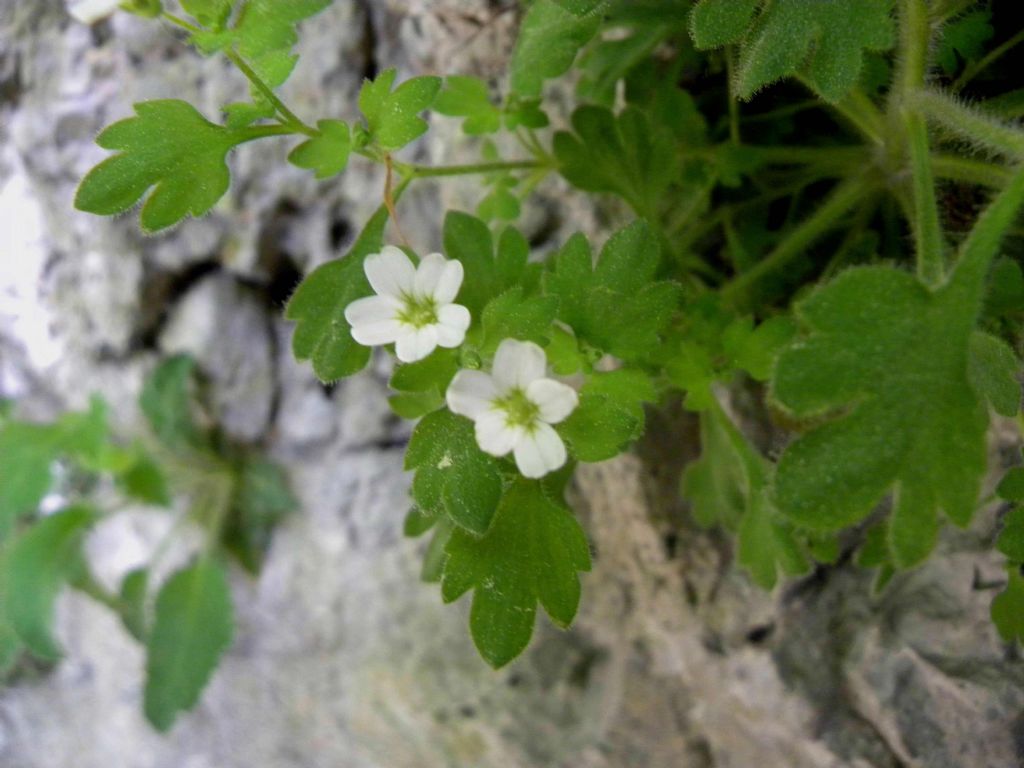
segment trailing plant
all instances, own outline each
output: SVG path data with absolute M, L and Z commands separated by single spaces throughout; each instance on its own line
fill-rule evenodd
M 287 304 L 295 355 L 327 383 L 360 372 L 379 346 L 396 356 L 390 404 L 401 417 L 418 420 L 404 462 L 413 475 L 406 534 L 431 534 L 423 572 L 449 603 L 472 591 L 470 630 L 482 657 L 499 668 L 528 646 L 539 604 L 558 627 L 573 622 L 590 556 L 585 536 L 564 496 L 576 466 L 613 458 L 642 436 L 648 407 L 685 407 L 700 420 L 701 456 L 682 473 L 681 488 L 697 523 L 736 532 L 738 562 L 763 588 L 849 554 L 885 581 L 928 558 L 945 523 L 966 527 L 979 509 L 992 416 L 1015 417 L 1019 409 L 1019 349 L 1024 298 L 1015 225 L 1024 199 L 1024 138 L 1016 45 L 1024 36 L 997 23 L 1001 4 L 963 0 L 538 0 L 523 3 L 518 38 L 500 87 L 464 74 L 403 78 L 388 68 L 362 84 L 356 117 L 300 118 L 278 94 L 296 63 L 297 24 L 326 8 L 330 0 L 181 0 L 179 12 L 155 0 L 135 1 L 126 9 L 164 21 L 202 54 L 226 56 L 250 82 L 249 100 L 227 105 L 218 123 L 179 99 L 143 102 L 96 140 L 113 153 L 82 180 L 75 205 L 94 214 L 120 214 L 141 202 L 140 227 L 152 234 L 211 211 L 230 187 L 229 152 L 250 141 L 289 141 L 291 164 L 327 180 L 357 161 L 385 168 L 381 204 L 345 255 L 312 270 Z M 578 234 L 542 253 L 534 250 L 515 222 L 536 186 L 556 174 L 622 223 L 603 243 Z M 398 228 L 403 191 L 424 178 L 479 176 L 483 199 L 475 212 L 447 211 L 440 245 Z M 1013 508 L 998 543 L 1009 560 L 1007 586 L 993 604 L 992 617 L 1006 640 L 1021 639 L 1024 603 L 1018 510 Z M 401 159 L 402 150 L 429 131 L 426 111 L 460 120 L 471 162 L 430 167 Z M 755 393 L 790 440 L 777 456 L 752 439 L 729 396 L 741 390 Z M 570 74 L 579 101 L 566 125 L 549 113 L 547 81 Z M 159 646 L 168 653 L 197 641 L 184 631 Z M 1024 497 L 1010 477 L 999 492 L 1014 503 Z M 498 134 L 519 148 L 499 156 Z
M 49 425 L 6 418 L 0 420 L 0 603 L 0 674 L 9 675 L 25 652 L 45 663 L 57 662 L 63 652 L 53 633 L 56 599 L 65 586 L 79 591 L 112 611 L 146 651 L 145 715 L 156 728 L 167 731 L 180 711 L 191 709 L 233 637 L 233 610 L 225 567 L 231 558 L 252 574 L 258 574 L 274 525 L 296 505 L 282 470 L 253 447 L 236 444 L 197 418 L 200 404 L 192 392 L 194 362 L 186 356 L 169 357 L 151 372 L 138 402 L 150 432 L 135 442 L 120 441 L 110 431 L 105 403 L 95 397 L 86 413 L 69 412 Z M 174 518 L 150 559 L 129 571 L 117 586 L 105 585 L 93 572 L 84 543 L 90 531 L 116 516 L 141 507 Z M 168 557 L 187 524 L 204 532 L 202 548 L 168 575 Z M 171 507 L 175 494 L 188 498 L 187 507 Z

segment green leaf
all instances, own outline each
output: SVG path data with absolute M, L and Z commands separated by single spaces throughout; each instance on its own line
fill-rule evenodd
M 447 76 L 445 80 L 445 88 L 439 95 L 434 105 L 434 110 L 439 113 L 448 116 L 465 118 L 462 125 L 463 132 L 468 135 L 482 135 L 498 131 L 501 126 L 501 110 L 491 102 L 487 84 L 478 78 L 463 76 Z
M 24 649 L 23 644 L 8 619 L 6 606 L 8 601 L 7 575 L 8 571 L 6 547 L 0 544 L 0 682 L 2 682 L 19 657 Z
M 144 455 L 140 455 L 122 472 L 117 474 L 115 479 L 125 494 L 144 503 L 160 506 L 169 506 L 171 499 L 166 477 L 161 467 L 151 457 Z
M 366 256 L 380 251 L 388 216 L 387 207 L 381 206 L 367 224 L 345 257 L 319 266 L 302 281 L 286 306 L 284 318 L 296 323 L 292 344 L 293 353 L 298 361 L 311 360 L 314 372 L 321 381 L 331 382 L 361 371 L 370 360 L 370 349 L 357 343 L 351 336 L 351 328 L 343 315 L 348 303 L 373 293 L 363 271 L 363 262 Z
M 589 548 L 582 529 L 567 508 L 552 501 L 540 482 L 519 479 L 513 484 L 503 498 L 489 533 L 481 539 L 455 529 L 446 548 L 447 557 L 442 578 L 442 595 L 445 602 L 452 602 L 470 589 L 474 590 L 470 619 L 471 635 L 482 657 L 494 668 L 504 666 L 524 650 L 532 635 L 538 601 L 558 627 L 569 627 L 576 613 L 580 596 L 580 587 L 577 572 L 590 570 Z
M 691 15 L 691 32 L 698 48 L 711 48 L 741 42 L 741 51 L 735 79 L 737 96 L 747 100 L 765 86 L 785 77 L 801 74 L 825 100 L 836 103 L 858 83 L 867 51 L 881 52 L 890 49 L 895 40 L 895 26 L 892 16 L 893 0 L 831 0 L 827 2 L 809 2 L 805 0 L 776 0 L 768 4 L 754 0 L 701 0 Z
M 972 516 L 985 459 L 984 436 L 988 419 L 968 376 L 968 356 L 974 303 L 965 303 L 956 283 L 932 294 L 910 275 L 891 269 L 874 267 L 849 270 L 798 305 L 797 312 L 811 335 L 782 354 L 776 365 L 772 396 L 799 419 L 845 411 L 792 443 L 780 459 L 776 482 L 779 507 L 800 525 L 814 529 L 836 529 L 863 520 L 890 487 L 898 489 L 891 532 L 897 564 L 912 565 L 925 556 L 934 542 L 940 507 L 955 523 L 966 524 Z
M 655 220 L 663 206 L 668 187 L 680 177 L 681 169 L 675 159 L 677 154 L 671 133 L 666 127 L 653 123 L 645 112 L 635 107 L 627 107 L 618 117 L 606 107 L 582 106 L 573 113 L 572 126 L 574 133 L 556 132 L 553 146 L 562 174 L 571 184 L 585 191 L 614 193 L 623 198 L 639 216 Z
M 51 465 L 62 456 L 70 456 L 86 463 L 96 461 L 107 442 L 106 410 L 101 401 L 93 400 L 89 412 L 64 414 L 55 424 L 33 424 L 14 421 L 0 422 L 0 495 L 0 540 L 4 536 L 12 523 L 21 515 L 34 511 L 51 486 Z
M 936 55 L 936 59 L 947 76 L 953 76 L 959 69 L 958 55 L 962 61 L 971 61 L 977 59 L 984 53 L 985 43 L 992 38 L 994 31 L 991 21 L 991 11 L 987 9 L 979 9 L 962 16 L 944 26 Z
M 213 29 L 222 29 L 231 14 L 233 4 L 232 0 L 181 0 L 182 9 L 199 22 L 202 26 Z
M 135 104 L 136 116 L 114 123 L 97 136 L 97 144 L 105 149 L 119 151 L 89 171 L 77 190 L 75 204 L 78 209 L 100 215 L 112 215 L 128 210 L 153 187 L 142 208 L 140 221 L 143 231 L 155 232 L 173 225 L 188 216 L 202 216 L 212 208 L 229 188 L 230 176 L 225 156 L 234 146 L 255 137 L 251 130 L 229 129 L 209 122 L 188 103 L 178 100 L 155 100 Z
M 1024 312 L 1024 275 L 1019 264 L 1010 258 L 1001 258 L 996 261 L 992 268 L 989 278 L 985 310 L 987 315 L 994 317 L 1000 317 L 1005 315 L 1018 314 Z
M 1007 501 L 1020 502 L 1024 502 L 1024 467 L 1013 467 L 1007 471 L 997 487 L 996 492 L 999 497 Z
M 748 464 L 741 439 L 733 426 L 719 409 L 710 407 L 700 415 L 700 458 L 687 465 L 682 476 L 681 495 L 689 502 L 691 514 L 699 526 L 706 527 L 721 525 L 734 531 L 747 508 L 750 494 Z
M 474 318 L 479 317 L 488 301 L 500 292 L 501 287 L 494 256 L 494 244 L 490 230 L 483 221 L 468 214 L 456 211 L 450 211 L 446 214 L 443 230 L 444 249 L 447 257 L 461 262 L 464 269 L 464 280 L 457 301 L 468 308 Z
M 747 570 L 755 584 L 766 590 L 772 590 L 777 582 L 780 569 L 785 575 L 795 576 L 807 573 L 811 567 L 800 544 L 784 521 L 778 520 L 766 489 L 762 487 L 752 493 L 745 513 L 740 521 L 737 537 L 737 562 Z
M 628 361 L 642 359 L 660 346 L 659 335 L 670 319 L 679 301 L 679 289 L 674 283 L 653 281 L 661 255 L 658 243 L 646 222 L 638 221 L 614 234 L 605 245 L 595 267 L 592 263 L 590 246 L 581 235 L 573 236 L 550 262 L 550 270 L 545 276 L 546 292 L 559 298 L 558 317 L 573 329 L 579 338 L 604 351 Z
M 414 429 L 405 458 L 405 468 L 417 470 L 412 487 L 413 500 L 422 513 L 431 516 L 446 515 L 457 525 L 475 535 L 485 534 L 492 523 L 502 492 L 502 482 L 498 461 L 482 452 L 477 445 L 472 422 L 443 409 L 426 415 Z
M 585 2 L 573 10 L 554 0 L 534 0 L 522 22 L 509 67 L 511 89 L 517 96 L 528 98 L 540 98 L 544 80 L 560 76 L 571 67 L 579 50 L 595 36 L 600 26 L 605 3 L 595 0 Z
M 502 341 L 509 338 L 532 341 L 541 344 L 546 343 L 549 330 L 555 319 L 557 308 L 557 300 L 552 297 L 537 296 L 524 298 L 522 288 L 517 285 L 493 299 L 486 306 L 482 314 L 482 323 L 484 339 L 481 349 L 482 354 L 491 355 Z
M 569 376 L 581 370 L 584 359 L 579 347 L 578 341 L 572 331 L 557 325 L 551 328 L 548 343 L 545 348 L 546 357 L 554 373 L 561 376 Z
M 127 573 L 122 580 L 119 595 L 122 607 L 120 613 L 121 621 L 130 634 L 138 641 L 144 642 L 147 635 L 146 599 L 148 594 L 149 572 L 147 568 L 137 568 Z
M 1008 643 L 1016 641 L 1024 641 L 1024 579 L 1021 575 L 1019 567 L 1008 568 L 1008 582 L 1005 590 L 995 597 L 991 606 L 991 618 L 1003 640 Z
M 976 390 L 969 375 L 971 339 L 982 304 L 987 270 L 1024 202 L 1024 172 L 1018 171 L 980 217 L 961 248 L 957 266 L 945 284 L 933 291 L 899 270 L 876 267 L 851 269 L 801 302 L 796 313 L 810 334 L 783 353 L 777 361 L 771 391 L 775 400 L 797 418 L 828 418 L 789 445 L 780 460 L 775 478 L 778 507 L 801 527 L 832 531 L 863 519 L 890 489 L 896 491 L 889 529 L 894 564 L 903 568 L 920 562 L 932 548 L 939 525 L 939 509 L 958 525 L 966 525 L 972 517 L 986 460 L 985 436 L 989 420 L 982 393 Z
M 13 540 L 8 548 L 4 562 L 6 569 L 6 614 L 12 628 L 33 654 L 44 660 L 57 660 L 62 652 L 52 635 L 55 602 L 61 589 L 80 564 L 82 542 L 86 532 L 97 518 L 97 514 L 87 507 L 75 506 L 44 518 Z
M 296 25 L 321 11 L 329 5 L 332 0 L 246 0 L 233 28 L 222 36 L 220 46 L 233 44 L 240 55 L 250 63 L 265 82 L 273 89 L 283 84 L 293 70 L 297 57 L 290 52 L 298 40 Z
M 655 401 L 656 394 L 649 378 L 638 370 L 619 370 L 605 373 L 596 373 L 589 377 L 580 392 L 580 403 L 571 415 L 556 428 L 567 444 L 572 455 L 580 461 L 591 462 L 603 461 L 621 453 L 628 444 L 643 434 L 644 424 L 643 403 Z
M 319 134 L 311 138 L 294 148 L 288 156 L 288 161 L 298 167 L 313 170 L 317 179 L 325 179 L 340 173 L 346 167 L 351 149 L 351 136 L 348 124 L 338 120 L 319 120 L 317 126 Z
M 194 360 L 186 355 L 176 355 L 161 362 L 146 379 L 140 398 L 140 407 L 157 439 L 168 448 L 174 450 L 201 447 L 207 440 L 193 418 L 191 387 L 195 366 Z
M 265 101 L 256 103 L 238 102 L 225 105 L 223 109 L 225 116 L 225 127 L 232 129 L 244 128 L 256 122 L 273 118 L 277 111 L 271 103 Z
M 1024 563 L 1024 507 L 1014 506 L 1006 515 L 1002 523 L 1002 527 L 995 547 L 1014 563 Z
M 755 14 L 763 0 L 703 0 L 692 10 L 690 18 L 690 30 L 695 46 L 699 49 L 711 49 L 737 42 L 742 38 L 750 26 Z
M 298 507 L 298 503 L 291 491 L 286 474 L 280 466 L 259 456 L 247 456 L 239 468 L 231 505 L 223 528 L 222 543 L 250 573 L 258 574 L 271 541 L 273 531 L 284 518 Z
M 232 604 L 226 576 L 222 568 L 214 562 L 203 560 L 172 575 L 160 590 L 156 601 L 154 623 L 147 642 L 147 676 L 144 697 L 145 715 L 157 730 L 167 732 L 180 712 L 189 710 L 194 706 L 222 655 L 231 643 L 233 632 Z
M 365 80 L 359 96 L 359 107 L 366 119 L 370 135 L 382 150 L 397 150 L 426 132 L 428 125 L 418 114 L 431 107 L 441 87 L 441 79 L 437 77 L 423 76 L 410 79 L 401 84 L 393 92 L 391 89 L 396 77 L 396 70 L 392 68 L 383 71 L 373 81 Z
M 791 318 L 784 316 L 771 318 L 755 328 L 749 318 L 739 320 L 727 327 L 723 335 L 723 348 L 732 365 L 749 373 L 751 377 L 758 381 L 767 381 L 771 376 L 772 369 L 779 352 L 792 340 L 797 330 L 796 325 Z
M 985 397 L 996 412 L 1002 416 L 1014 417 L 1020 409 L 1021 389 L 1019 380 L 1020 364 L 1012 349 L 1000 339 L 977 330 L 970 338 L 969 377 L 976 392 Z
M 767 462 L 747 441 L 720 407 L 716 405 L 701 413 L 701 457 L 686 468 L 681 485 L 682 496 L 690 502 L 694 519 L 702 526 L 718 524 L 737 531 L 737 560 L 749 573 L 753 581 L 763 589 L 770 590 L 776 585 L 779 572 L 792 576 L 807 572 L 810 566 L 802 547 L 785 521 L 780 519 L 769 495 Z
M 444 391 L 459 368 L 458 352 L 454 349 L 438 348 L 425 359 L 412 363 L 406 363 L 397 365 L 389 383 L 392 389 L 405 392 L 424 392 L 436 389 Z

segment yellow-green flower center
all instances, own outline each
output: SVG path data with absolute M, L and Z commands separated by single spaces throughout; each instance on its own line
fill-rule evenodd
M 517 426 L 530 430 L 535 426 L 540 413 L 539 407 L 529 399 L 521 388 L 514 388 L 505 395 L 495 401 L 495 406 L 504 411 L 506 416 L 506 423 L 510 426 Z
M 418 329 L 438 323 L 438 306 L 436 300 L 431 296 L 423 297 L 405 293 L 403 297 L 404 305 L 397 317 L 399 321 Z

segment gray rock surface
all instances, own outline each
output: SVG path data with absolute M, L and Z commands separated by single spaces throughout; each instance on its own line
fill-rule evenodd
M 994 509 L 971 530 L 949 536 L 929 565 L 897 579 L 881 597 L 871 597 L 870 576 L 839 565 L 764 596 L 733 568 L 725 540 L 690 526 L 674 491 L 680 465 L 698 450 L 694 424 L 658 422 L 642 454 L 581 470 L 573 492 L 596 554 L 578 621 L 567 634 L 541 623 L 530 651 L 507 669 L 494 673 L 478 658 L 467 635 L 465 603 L 443 607 L 436 588 L 417 582 L 423 543 L 401 538 L 408 482 L 400 463 L 408 429 L 386 409 L 383 362 L 328 391 L 289 356 L 289 329 L 278 310 L 298 274 L 341 252 L 380 199 L 382 175 L 358 162 L 339 178 L 322 184 L 285 164 L 286 142 L 243 147 L 231 158 L 237 184 L 212 214 L 158 238 L 143 238 L 132 219 L 102 220 L 72 210 L 75 181 L 103 155 L 91 138 L 139 99 L 172 95 L 190 100 L 210 115 L 243 92 L 243 80 L 220 61 L 189 54 L 169 29 L 124 15 L 90 29 L 69 22 L 58 0 L 0 3 L 0 214 L 4 241 L 19 263 L 0 255 L 0 394 L 18 397 L 23 412 L 43 417 L 103 392 L 126 435 L 139 425 L 133 402 L 158 353 L 189 351 L 210 380 L 216 417 L 234 437 L 262 442 L 288 468 L 303 505 L 277 532 L 264 571 L 257 580 L 236 572 L 237 639 L 199 705 L 164 738 L 141 718 L 142 653 L 108 612 L 73 594 L 61 599 L 59 625 L 67 656 L 55 669 L 23 674 L 0 694 L 0 767 L 13 768 L 389 768 L 455 767 L 676 768 L 1004 768 L 1024 764 L 1024 666 L 994 633 L 986 614 L 1001 567 L 990 551 Z M 285 94 L 300 114 L 350 118 L 363 72 L 388 64 L 410 72 L 470 71 L 498 77 L 512 38 L 513 4 L 471 0 L 338 1 L 302 34 L 303 59 Z M 151 554 L 172 522 L 169 513 L 138 510 L 106 522 L 88 543 L 99 576 L 110 583 Z M 444 207 L 473 207 L 472 184 L 422 187 L 402 201 L 402 226 L 418 248 L 436 248 Z M 553 182 L 523 217 L 528 230 L 556 241 L 575 228 L 598 232 L 600 214 Z M 473 150 L 447 121 L 409 153 L 419 162 L 470 158 Z M 188 554 L 188 538 L 163 567 Z

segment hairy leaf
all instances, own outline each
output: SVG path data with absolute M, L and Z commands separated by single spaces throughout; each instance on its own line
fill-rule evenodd
M 136 116 L 115 123 L 104 130 L 95 140 L 102 148 L 119 152 L 93 168 L 83 180 L 76 193 L 75 206 L 80 210 L 101 215 L 112 215 L 126 211 L 133 206 L 152 188 L 142 208 L 140 221 L 143 231 L 155 232 L 173 225 L 188 216 L 202 216 L 212 208 L 229 188 L 230 176 L 225 156 L 233 147 L 256 136 L 255 129 L 230 129 L 209 122 L 188 103 L 178 100 L 155 100 L 135 104 Z
M 552 0 L 535 0 L 523 18 L 509 68 L 512 91 L 522 97 L 535 98 L 540 97 L 544 80 L 562 75 L 570 68 L 578 52 L 598 31 L 606 3 L 601 0 L 583 0 L 574 7 Z
M 621 369 L 616 371 L 594 373 L 588 379 L 580 392 L 580 404 L 567 419 L 555 428 L 567 443 L 571 454 L 580 461 L 595 462 L 612 458 L 622 452 L 628 444 L 643 435 L 645 418 L 642 404 L 656 401 L 656 393 L 649 377 L 641 371 Z
M 491 666 L 498 668 L 508 663 L 523 651 L 532 635 L 538 601 L 558 627 L 568 627 L 575 616 L 580 596 L 580 587 L 577 572 L 590 570 L 589 548 L 582 529 L 567 508 L 553 501 L 540 482 L 518 479 L 503 497 L 490 531 L 481 539 L 456 529 L 448 543 L 442 581 L 442 595 L 446 603 L 453 601 L 469 590 L 474 590 L 470 619 L 471 634 L 480 653 Z
M 296 323 L 292 344 L 293 353 L 298 361 L 311 360 L 316 376 L 322 381 L 331 382 L 363 370 L 370 358 L 370 349 L 357 343 L 351 336 L 351 328 L 344 316 L 344 310 L 350 302 L 373 293 L 363 271 L 363 262 L 366 256 L 380 251 L 389 214 L 385 206 L 381 206 L 364 228 L 346 256 L 319 266 L 302 281 L 286 306 L 284 318 Z
M 559 132 L 554 137 L 554 150 L 560 164 L 560 172 L 575 186 L 586 191 L 614 193 L 622 197 L 638 215 L 652 220 L 656 218 L 664 201 L 666 190 L 680 175 L 674 143 L 668 129 L 652 122 L 646 113 L 634 107 L 627 107 L 618 117 L 606 107 L 584 106 L 577 109 L 572 116 L 573 133 Z
M 502 492 L 502 481 L 498 461 L 482 452 L 477 445 L 472 422 L 444 409 L 426 415 L 415 428 L 405 458 L 405 468 L 417 470 L 411 491 L 417 508 L 429 516 L 447 515 L 455 524 L 475 535 L 481 535 L 487 532 L 495 515 Z
M 605 245 L 595 266 L 587 240 L 580 235 L 573 236 L 551 261 L 551 270 L 544 276 L 547 292 L 559 298 L 559 318 L 572 327 L 578 337 L 600 349 L 626 360 L 638 360 L 655 350 L 659 344 L 659 334 L 671 317 L 678 303 L 679 291 L 675 283 L 654 281 L 658 266 L 660 249 L 651 229 L 644 222 L 636 222 L 613 235 Z
M 168 731 L 179 713 L 191 709 L 196 703 L 220 658 L 231 642 L 234 630 L 230 593 L 225 573 L 217 563 L 203 560 L 175 573 L 161 588 L 156 601 L 154 623 L 147 642 L 147 676 L 144 695 L 144 711 L 150 722 L 160 731 Z
M 439 113 L 448 116 L 465 118 L 462 125 L 463 132 L 468 135 L 479 135 L 496 132 L 500 129 L 502 116 L 500 108 L 491 102 L 487 84 L 478 78 L 463 76 L 448 76 L 445 80 L 445 88 L 437 98 L 433 108 Z
M 247 456 L 241 463 L 229 512 L 224 524 L 222 539 L 224 545 L 250 573 L 258 574 L 271 541 L 272 532 L 285 516 L 296 509 L 297 502 L 290 488 L 287 477 L 281 467 L 266 459 L 255 456 Z
M 862 70 L 866 51 L 886 51 L 894 44 L 895 26 L 892 16 L 893 0 L 772 0 L 701 0 L 691 15 L 691 33 L 698 48 L 712 48 L 740 42 L 741 51 L 736 78 L 736 93 L 741 98 L 748 99 L 762 88 L 784 77 L 802 74 L 822 97 L 831 102 L 837 102 L 856 85 Z
M 319 134 L 311 138 L 294 148 L 288 156 L 289 162 L 301 168 L 313 170 L 318 180 L 328 178 L 342 172 L 347 164 L 351 148 L 351 137 L 348 123 L 336 120 L 319 120 L 317 126 Z
M 428 125 L 418 114 L 432 105 L 441 87 L 441 78 L 426 76 L 416 77 L 401 83 L 395 90 L 391 90 L 397 74 L 395 68 L 382 71 L 373 81 L 365 80 L 359 96 L 359 107 L 366 119 L 370 134 L 381 149 L 388 150 L 399 149 L 426 132 Z

